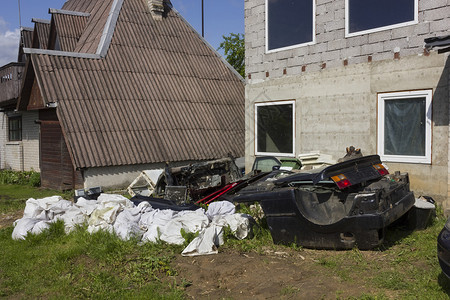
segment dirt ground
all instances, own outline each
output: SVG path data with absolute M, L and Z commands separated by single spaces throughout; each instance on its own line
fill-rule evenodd
M 23 211 L 20 210 L 18 211 L 6 213 L 0 213 L 0 229 L 6 227 L 10 226 L 12 223 L 18 219 L 22 218 L 23 214 Z
M 185 290 L 189 297 L 193 299 L 324 299 L 332 299 L 354 297 L 358 297 L 364 294 L 377 293 L 370 287 L 360 286 L 360 282 L 348 281 L 335 276 L 325 267 L 318 264 L 318 259 L 336 254 L 332 251 L 304 250 L 295 250 L 283 247 L 281 251 L 267 250 L 263 253 L 240 253 L 232 249 L 225 250 L 216 255 L 195 257 L 185 257 L 179 256 L 175 259 L 174 266 L 179 273 L 177 281 L 188 280 L 188 285 Z M 368 251 L 366 255 L 371 255 Z

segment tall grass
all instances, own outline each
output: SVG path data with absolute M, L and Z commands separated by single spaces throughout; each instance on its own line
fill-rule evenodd
M 122 298 L 183 299 L 183 293 L 170 278 L 177 273 L 169 264 L 175 252 L 180 250 L 176 247 L 169 247 L 164 244 L 145 244 L 138 247 L 136 241 L 122 241 L 112 234 L 102 231 L 90 235 L 82 226 L 66 236 L 64 232 L 64 225 L 61 221 L 51 225 L 49 229 L 38 235 L 29 235 L 25 241 L 15 241 L 11 239 L 12 227 L 0 231 L 0 257 L 0 297 L 17 298 L 99 298 L 103 299 Z
M 40 173 L 32 170 L 30 171 L 22 171 L 4 170 L 0 170 L 0 184 L 9 184 L 26 185 L 34 187 L 39 187 L 40 185 Z

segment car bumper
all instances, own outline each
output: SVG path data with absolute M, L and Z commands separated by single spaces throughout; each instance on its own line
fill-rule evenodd
M 291 189 L 271 195 L 271 193 L 266 193 L 260 194 L 261 200 L 260 202 L 265 214 L 274 243 L 283 243 L 287 244 L 294 243 L 308 248 L 325 249 L 350 249 L 354 247 L 361 249 L 371 249 L 379 245 L 383 242 L 385 234 L 385 228 L 408 212 L 414 204 L 415 200 L 413 193 L 409 192 L 391 206 L 386 210 L 381 212 L 368 213 L 357 215 L 346 216 L 335 223 L 323 225 L 313 223 L 305 217 L 297 207 L 295 197 L 295 191 Z

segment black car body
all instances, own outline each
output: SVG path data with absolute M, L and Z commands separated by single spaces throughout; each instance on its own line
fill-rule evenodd
M 437 251 L 439 263 L 443 272 L 446 276 L 450 278 L 450 218 L 449 218 L 438 236 L 437 243 Z
M 361 249 L 370 249 L 380 245 L 383 241 L 386 227 L 404 215 L 414 205 L 415 199 L 409 188 L 409 178 L 407 173 L 401 173 L 390 174 L 382 164 L 378 155 L 372 155 L 349 160 L 319 169 L 296 173 L 276 171 L 260 175 L 260 179 L 238 190 L 233 190 L 227 195 L 227 199 L 242 203 L 250 203 L 259 202 L 264 212 L 274 243 L 296 243 L 304 247 L 326 249 L 349 249 L 356 246 Z

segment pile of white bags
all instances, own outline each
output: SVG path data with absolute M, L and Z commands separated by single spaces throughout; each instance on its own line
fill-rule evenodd
M 232 203 L 225 201 L 211 203 L 207 211 L 201 208 L 195 211 L 178 211 L 153 209 L 148 202 L 141 202 L 137 207 L 128 199 L 120 195 L 108 194 L 101 194 L 97 200 L 87 200 L 80 197 L 76 203 L 65 200 L 58 196 L 36 199 L 30 198 L 26 203 L 23 218 L 14 222 L 14 229 L 11 237 L 16 240 L 25 239 L 28 233 L 38 234 L 49 227 L 51 223 L 60 220 L 64 221 L 66 234 L 71 231 L 78 225 L 87 224 L 90 234 L 99 230 L 104 230 L 115 233 L 119 237 L 124 240 L 135 237 L 145 242 L 156 242 L 160 240 L 168 243 L 181 245 L 185 241 L 181 234 L 182 228 L 185 232 L 200 233 L 183 251 L 181 255 L 188 256 L 214 254 L 218 252 L 217 247 L 223 244 L 223 228 L 228 226 L 238 239 L 243 239 L 247 237 L 250 230 L 250 222 L 251 216 L 235 213 L 235 208 Z

